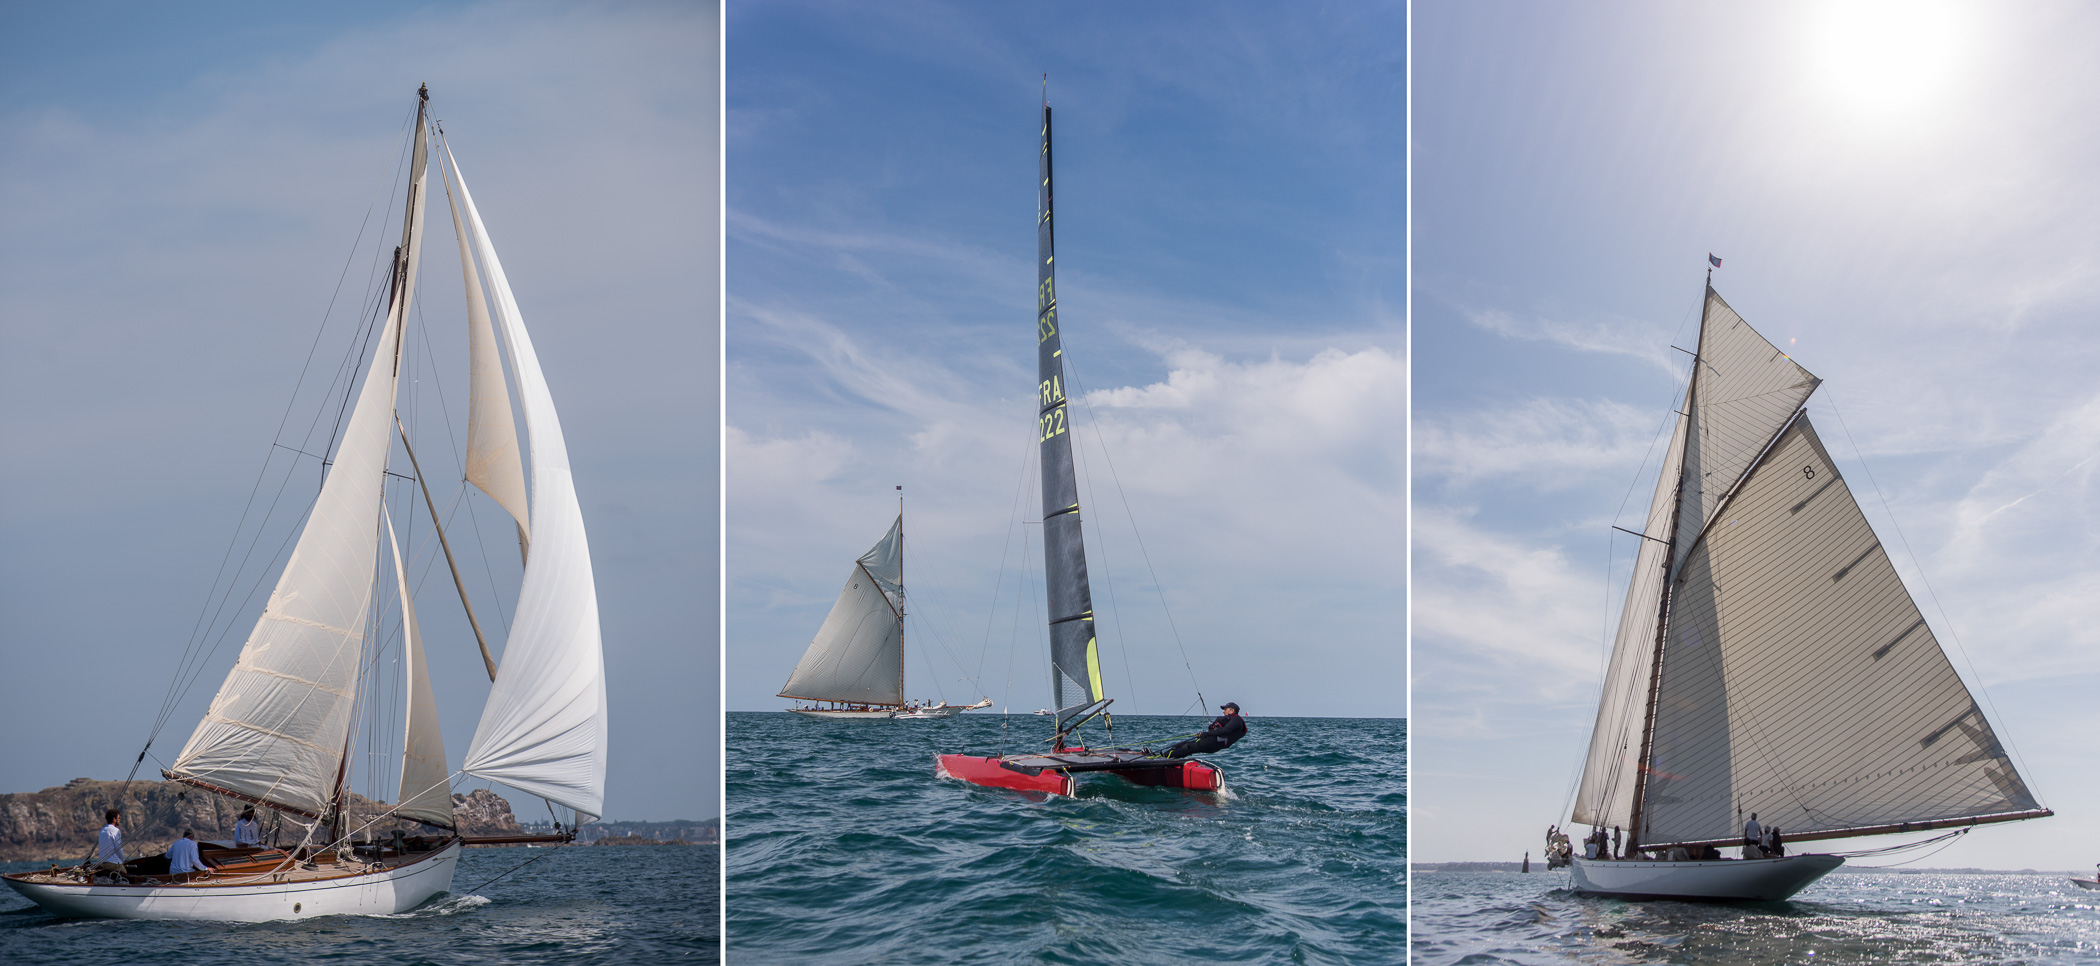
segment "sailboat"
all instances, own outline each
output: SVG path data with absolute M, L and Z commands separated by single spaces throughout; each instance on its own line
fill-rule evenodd
M 1080 725 L 1106 713 L 1114 698 L 1107 697 L 1101 672 L 1083 540 L 1054 285 L 1054 257 L 1051 110 L 1047 102 L 1042 106 L 1038 227 L 1038 371 L 1036 427 L 1041 467 L 1042 521 L 1055 730 L 1049 741 L 1051 752 L 992 757 L 947 754 L 936 756 L 936 775 L 981 785 L 1070 796 L 1074 792 L 1076 775 L 1093 772 L 1113 773 L 1135 783 L 1198 790 L 1221 789 L 1222 770 L 1202 760 L 1164 758 L 1139 748 L 1091 748 L 1072 743 Z
M 449 890 L 462 846 L 567 840 L 574 834 L 476 837 L 457 831 L 450 782 L 459 774 L 500 782 L 573 810 L 579 825 L 602 814 L 606 755 L 606 700 L 594 577 L 560 422 L 507 278 L 441 129 L 428 120 L 428 87 L 419 89 L 402 238 L 393 256 L 386 307 L 350 417 L 292 553 L 232 668 L 165 779 L 273 811 L 298 840 L 263 847 L 204 844 L 201 854 L 216 870 L 190 878 L 166 875 L 166 859 L 132 859 L 119 876 L 71 868 L 6 875 L 9 887 L 63 916 L 250 921 L 403 912 Z M 514 516 L 524 558 L 523 579 L 500 670 L 481 641 L 492 685 L 461 771 L 448 770 L 420 629 L 382 484 L 397 430 L 418 483 L 407 432 L 393 409 L 419 266 L 432 133 L 436 133 L 464 273 L 472 370 L 467 477 Z M 359 684 L 386 638 L 374 626 L 388 594 L 399 594 L 406 697 L 398 801 L 383 817 L 420 822 L 427 832 L 381 839 L 346 814 L 356 722 L 376 706 L 360 703 Z M 530 502 L 508 398 L 515 387 L 530 442 Z M 513 382 L 506 386 L 497 338 L 506 348 Z M 391 559 L 392 587 L 381 576 L 381 550 Z
M 1747 846 L 1744 860 L 1712 859 L 1718 847 L 1742 845 L 1746 815 L 1779 830 L 1785 843 L 1953 828 L 2049 816 L 2018 773 L 1975 699 L 1956 673 L 1820 440 L 1803 406 L 1821 381 L 1755 331 L 1713 290 L 1709 268 L 1694 366 L 1640 540 L 1572 818 L 1575 823 L 1627 832 L 1622 858 L 1573 856 L 1571 881 L 1577 893 L 1640 898 L 1779 901 L 1843 864 L 1840 854 L 1768 856 Z
M 972 705 L 924 704 L 905 701 L 903 634 L 905 617 L 903 503 L 900 491 L 898 517 L 882 538 L 857 560 L 831 610 L 778 696 L 809 702 L 788 710 L 810 718 L 852 720 L 940 720 L 993 704 L 988 697 Z

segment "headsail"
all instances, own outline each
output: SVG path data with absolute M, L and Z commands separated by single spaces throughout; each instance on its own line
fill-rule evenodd
M 598 609 L 589 550 L 558 414 L 504 271 L 456 162 L 447 151 L 479 260 L 484 268 L 499 331 L 509 351 L 530 444 L 532 502 L 530 524 L 533 542 L 502 664 L 467 755 L 465 772 L 500 782 L 575 810 L 579 823 L 602 815 L 607 744 L 607 707 Z
M 1104 698 L 1086 562 L 1066 398 L 1055 292 L 1051 133 L 1051 111 L 1046 103 L 1042 113 L 1038 234 L 1038 321 L 1039 357 L 1038 416 L 1046 590 L 1049 611 L 1053 692 L 1059 730 L 1065 730 L 1068 720 Z
M 334 801 L 344 775 L 344 757 L 376 568 L 383 480 L 388 454 L 404 318 L 412 299 L 422 230 L 427 142 L 419 104 L 408 203 L 401 246 L 395 257 L 390 305 L 362 387 L 327 476 L 293 552 L 243 650 L 184 749 L 168 771 L 170 777 L 231 792 L 311 815 L 322 815 Z
M 519 443 L 497 342 L 470 244 L 468 226 L 460 214 L 447 177 L 445 184 L 462 265 L 466 299 L 470 366 L 468 446 L 465 461 L 465 478 L 510 512 L 518 529 L 522 556 L 530 546 L 529 509 Z
M 424 644 L 391 518 L 382 509 L 403 616 L 404 661 L 407 701 L 403 754 L 395 811 L 399 816 L 449 829 L 455 825 L 443 742 L 437 714 L 437 706 L 424 655 Z
M 903 705 L 904 698 L 901 632 L 903 520 L 901 514 L 882 539 L 856 562 L 833 607 L 779 695 L 795 699 L 878 705 Z

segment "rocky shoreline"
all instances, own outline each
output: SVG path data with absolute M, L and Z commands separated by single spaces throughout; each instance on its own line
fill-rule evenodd
M 232 799 L 173 782 L 150 781 L 119 782 L 77 778 L 66 784 L 36 792 L 0 794 L 0 861 L 73 862 L 89 853 L 107 807 L 122 809 L 128 855 L 156 855 L 185 828 L 193 828 L 203 839 L 228 839 L 244 804 Z M 506 799 L 482 788 L 466 795 L 454 794 L 454 809 L 463 833 L 471 835 L 523 835 Z M 385 803 L 375 803 L 352 792 L 350 809 L 354 821 L 359 825 L 387 809 Z M 381 837 L 397 826 L 413 834 L 425 828 L 414 822 L 388 820 L 374 825 L 369 833 Z M 281 828 L 288 845 L 302 833 L 288 821 Z M 260 808 L 267 843 L 273 810 Z

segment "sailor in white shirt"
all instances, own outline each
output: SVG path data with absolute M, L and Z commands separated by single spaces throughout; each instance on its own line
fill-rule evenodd
M 1754 859 L 1763 858 L 1762 838 L 1763 836 L 1762 827 L 1757 820 L 1757 815 L 1753 812 L 1745 824 L 1743 833 L 1744 841 L 1743 859 Z
M 259 825 L 256 819 L 253 806 L 245 807 L 234 827 L 234 845 L 239 846 L 255 846 L 260 844 Z
M 191 829 L 184 829 L 181 836 L 171 845 L 166 854 L 170 862 L 170 874 L 189 877 L 191 873 L 209 872 L 211 866 L 202 859 Z
M 92 872 L 120 875 L 124 872 L 123 838 L 120 826 L 121 812 L 116 809 L 110 809 L 105 812 L 106 825 L 100 830 L 96 848 L 96 863 Z

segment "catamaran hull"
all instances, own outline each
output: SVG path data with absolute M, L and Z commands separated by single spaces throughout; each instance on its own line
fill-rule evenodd
M 363 875 L 279 883 L 261 882 L 251 885 L 159 886 L 25 882 L 9 876 L 7 884 L 52 914 L 67 917 L 254 922 L 301 919 L 332 915 L 385 915 L 405 912 L 450 889 L 461 846 L 455 843 L 430 856 L 399 867 Z
M 1576 893 L 1632 899 L 1657 899 L 1687 901 L 1778 901 L 1788 899 L 1824 875 L 1844 864 L 1842 856 L 1812 854 L 1764 859 L 1703 861 L 1622 861 L 1573 858 L 1572 883 Z
M 952 778 L 984 786 L 1067 796 L 1072 796 L 1077 783 L 1073 771 L 1106 772 L 1136 784 L 1199 791 L 1215 791 L 1222 788 L 1222 772 L 1213 765 L 1191 758 L 1132 767 L 1081 767 L 1069 769 L 1018 764 L 1008 759 L 957 755 L 938 755 L 936 767 L 936 777 Z

